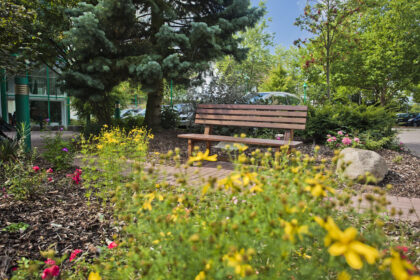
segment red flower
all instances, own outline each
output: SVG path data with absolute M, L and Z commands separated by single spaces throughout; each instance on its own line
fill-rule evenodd
M 56 262 L 53 260 L 48 258 L 45 262 L 47 265 L 54 266 L 56 265 Z
M 48 177 L 48 181 L 51 182 L 54 180 L 50 177 Z
M 396 246 L 396 249 L 401 251 L 405 253 L 409 252 L 408 251 L 408 248 L 405 246 Z
M 74 260 L 76 258 L 77 254 L 81 253 L 83 251 L 79 249 L 75 249 L 71 254 L 69 260 L 70 262 Z
M 112 242 L 108 245 L 109 250 L 110 249 L 112 249 L 118 246 L 114 241 Z
M 18 268 L 17 266 L 14 267 L 13 268 L 12 266 L 11 271 L 15 271 L 19 269 Z
M 50 169 L 47 169 L 46 173 L 53 173 L 53 169 L 52 168 L 48 168 Z
M 36 172 L 40 170 L 40 167 L 38 166 L 33 166 L 32 169 Z
M 53 266 L 48 268 L 47 268 L 43 271 L 42 275 L 42 279 L 50 279 L 55 276 L 58 276 L 59 274 L 59 267 L 56 265 Z

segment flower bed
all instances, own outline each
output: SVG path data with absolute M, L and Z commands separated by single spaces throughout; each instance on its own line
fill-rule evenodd
M 350 195 L 344 191 L 338 194 L 335 190 L 338 185 L 325 160 L 318 159 L 317 151 L 313 156 L 304 155 L 297 151 L 287 154 L 285 149 L 279 153 L 254 151 L 248 156 L 241 152 L 235 169 L 228 177 L 219 179 L 211 178 L 202 185 L 193 184 L 180 162 L 179 149 L 161 156 L 162 161 L 172 159 L 180 169 L 175 179 L 167 182 L 164 170 L 146 163 L 147 143 L 151 137 L 145 130 L 135 130 L 127 134 L 119 130 L 104 130 L 93 142 L 82 140 L 82 150 L 86 165 L 83 169 L 83 186 L 88 189 L 87 196 L 101 199 L 104 205 L 112 203 L 117 224 L 122 229 L 110 248 L 100 248 L 99 257 L 91 262 L 86 262 L 83 256 L 76 257 L 75 264 L 59 277 L 71 279 L 162 279 L 238 279 L 242 278 L 257 279 L 364 279 L 418 279 L 416 267 L 408 262 L 416 253 L 397 245 L 410 245 L 408 240 L 401 240 L 396 244 L 385 234 L 388 224 L 377 215 L 386 204 L 383 191 L 370 196 L 371 209 L 361 216 L 355 207 L 344 208 L 350 204 Z M 191 158 L 187 164 L 216 159 L 205 151 Z M 243 146 L 239 150 L 245 151 L 247 147 Z M 46 263 L 43 269 L 51 267 Z

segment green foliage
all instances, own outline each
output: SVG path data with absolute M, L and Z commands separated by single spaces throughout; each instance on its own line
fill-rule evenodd
M 320 106 L 315 107 L 310 106 L 308 112 L 307 125 L 305 131 L 299 133 L 307 140 L 314 140 L 320 142 L 325 141 L 327 135 L 339 130 L 343 130 L 349 133 L 361 136 L 364 134 L 369 133 L 373 139 L 378 140 L 384 137 L 388 137 L 393 138 L 394 134 L 392 127 L 395 123 L 395 117 L 393 112 L 389 112 L 382 107 L 350 104 L 351 105 L 333 104 Z
M 241 47 L 249 49 L 246 59 L 238 61 L 232 56 L 226 56 L 215 64 L 218 72 L 227 83 L 238 87 L 242 86 L 244 89 L 244 94 L 251 91 L 259 91 L 259 88 L 273 64 L 272 57 L 270 53 L 269 47 L 273 46 L 274 34 L 265 32 L 268 26 L 266 20 L 262 20 L 259 24 L 252 28 L 248 28 L 243 32 L 238 33 L 237 37 L 241 39 Z
M 130 116 L 124 119 L 114 120 L 113 126 L 115 126 L 126 131 L 130 131 L 136 128 L 139 128 L 143 126 L 144 121 L 144 117 L 140 116 Z
M 12 223 L 2 229 L 2 231 L 6 231 L 12 233 L 18 232 L 22 232 L 26 230 L 29 226 L 28 224 L 21 222 L 17 222 L 19 223 Z
M 192 75 L 209 68 L 209 61 L 227 55 L 232 55 L 237 58 L 245 58 L 246 50 L 238 46 L 241 39 L 231 36 L 237 32 L 254 25 L 263 14 L 263 9 L 249 7 L 249 0 L 227 1 L 213 0 L 209 1 L 183 2 L 166 1 L 126 0 L 99 0 L 95 6 L 81 2 L 72 12 L 72 26 L 65 34 L 64 42 L 69 49 L 68 58 L 72 62 L 63 73 L 64 87 L 70 94 L 89 104 L 93 113 L 101 123 L 110 123 L 112 113 L 109 108 L 113 105 L 110 96 L 110 91 L 121 82 L 131 78 L 134 83 L 141 83 L 143 91 L 149 94 L 145 122 L 151 126 L 159 125 L 160 107 L 163 96 L 163 79 L 172 80 L 177 84 L 188 83 Z
M 14 199 L 21 200 L 33 198 L 36 195 L 43 193 L 48 182 L 46 172 L 39 169 L 39 167 L 33 165 L 36 155 L 36 151 L 29 155 L 24 152 L 22 144 L 20 148 L 16 159 L 3 164 L 1 172 L 1 176 L 4 181 L 4 185 L 6 193 L 13 196 Z
M 52 164 L 54 169 L 63 170 L 67 169 L 72 166 L 75 152 L 74 146 L 71 140 L 67 140 L 63 139 L 62 131 L 58 131 L 48 135 L 42 136 L 45 146 L 46 151 L 42 155 L 46 160 Z
M 11 141 L 8 139 L 0 138 L 0 163 L 9 161 L 10 160 L 14 160 L 16 159 L 19 147 L 19 140 L 15 139 Z
M 161 117 L 161 123 L 162 127 L 167 129 L 171 128 L 175 128 L 178 125 L 179 121 L 179 112 L 171 107 L 172 106 L 165 106 L 162 108 Z

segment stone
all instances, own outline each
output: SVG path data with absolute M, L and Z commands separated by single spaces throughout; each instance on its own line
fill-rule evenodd
M 337 165 L 336 173 L 342 177 L 364 183 L 373 181 L 373 183 L 377 183 L 381 182 L 384 178 L 388 171 L 388 167 L 384 159 L 377 153 L 372 151 L 354 148 L 346 148 L 341 151 L 339 155 L 339 159 Z

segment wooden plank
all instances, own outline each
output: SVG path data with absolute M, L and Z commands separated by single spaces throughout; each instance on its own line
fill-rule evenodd
M 212 114 L 233 115 L 245 115 L 266 116 L 280 116 L 301 117 L 306 117 L 308 112 L 304 111 L 278 111 L 280 110 L 272 111 L 268 111 L 246 110 L 240 110 L 218 109 L 208 109 L 198 108 L 196 113 L 205 114 Z
M 287 145 L 295 147 L 303 143 L 299 141 L 290 141 L 269 139 L 249 138 L 243 138 L 228 136 L 215 135 L 193 134 L 181 134 L 177 137 L 191 140 L 192 139 L 196 141 L 205 141 L 220 142 L 218 141 L 229 142 L 242 143 L 251 145 L 274 146 L 278 146 Z
M 241 104 L 199 104 L 198 103 L 197 108 L 218 109 L 241 109 L 262 110 L 276 110 L 297 111 L 307 111 L 307 106 L 301 106 L 303 105 L 298 106 L 288 105 L 263 105 Z
M 248 116 L 242 115 L 244 116 L 236 115 L 225 115 L 207 114 L 203 114 L 197 113 L 196 116 L 196 121 L 197 119 L 201 119 L 226 120 L 234 120 L 251 121 L 264 122 L 285 123 L 298 123 L 305 124 L 306 122 L 306 118 L 294 118 L 272 117 L 265 117 L 249 115 Z
M 293 124 L 273 123 L 255 122 L 235 121 L 213 120 L 208 120 L 196 119 L 195 122 L 197 124 L 216 125 L 237 126 L 255 127 L 264 128 L 290 129 L 294 129 L 301 130 L 305 129 L 305 124 Z

